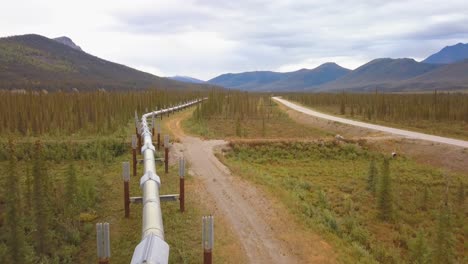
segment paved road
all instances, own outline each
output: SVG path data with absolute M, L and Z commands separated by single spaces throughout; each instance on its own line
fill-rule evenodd
M 302 113 L 313 116 L 337 122 L 351 125 L 370 129 L 389 133 L 413 139 L 417 139 L 446 144 L 452 145 L 465 148 L 468 148 L 468 141 L 461 140 L 437 136 L 421 133 L 411 131 L 407 130 L 399 129 L 383 126 L 342 118 L 330 115 L 321 113 L 308 108 L 286 100 L 278 97 L 273 97 L 273 99 L 281 103 L 290 108 Z

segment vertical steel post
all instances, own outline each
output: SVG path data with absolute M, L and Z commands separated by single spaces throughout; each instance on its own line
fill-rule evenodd
M 111 255 L 110 252 L 110 240 L 109 223 L 97 223 L 96 226 L 97 249 L 98 261 L 99 264 L 107 264 L 109 263 L 109 259 Z
M 155 115 L 153 111 L 152 118 L 152 138 L 153 136 L 152 140 L 154 140 L 155 130 Z
M 180 178 L 179 187 L 179 195 L 180 211 L 183 212 L 185 211 L 185 188 L 184 184 L 185 168 L 185 161 L 183 157 L 181 157 L 179 161 L 179 174 Z
M 135 177 L 137 173 L 137 161 L 136 154 L 137 142 L 137 138 L 134 134 L 132 137 L 132 154 L 133 176 Z
M 202 231 L 203 251 L 204 251 L 203 258 L 203 263 L 206 264 L 212 264 L 212 253 L 214 241 L 214 220 L 213 216 L 203 216 L 202 221 Z
M 161 127 L 161 126 L 160 122 L 158 122 L 157 135 L 157 149 L 159 152 L 161 143 L 160 141 Z
M 169 135 L 165 135 L 164 138 L 165 157 L 165 173 L 168 173 L 169 157 Z
M 137 133 L 138 143 L 137 141 L 138 145 L 138 149 L 140 150 L 142 146 L 142 138 L 140 133 L 141 129 L 141 125 L 142 124 L 138 123 L 138 135 Z
M 129 218 L 130 210 L 130 200 L 129 189 L 130 171 L 130 167 L 129 162 L 123 162 L 122 165 L 123 172 L 122 173 L 123 178 L 124 182 L 124 204 L 125 214 L 125 218 Z

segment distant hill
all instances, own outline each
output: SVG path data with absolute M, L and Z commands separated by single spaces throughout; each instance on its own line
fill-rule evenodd
M 458 43 L 458 44 L 451 46 L 447 46 L 438 52 L 430 56 L 423 61 L 421 61 L 425 63 L 438 64 L 448 64 L 462 61 L 466 59 L 468 59 L 468 44 Z
M 205 81 L 194 78 L 187 76 L 174 76 L 172 77 L 167 77 L 170 79 L 182 82 L 191 83 L 196 83 L 201 84 L 206 83 Z
M 238 73 L 234 74 L 230 73 L 221 75 L 208 81 L 209 83 L 218 85 L 229 88 L 254 91 L 295 91 L 302 90 L 311 86 L 318 85 L 334 80 L 348 73 L 350 71 L 334 63 L 326 63 L 314 69 L 303 69 L 296 71 L 283 73 L 267 71 L 261 71 Z
M 151 87 L 161 88 L 200 89 L 204 86 L 197 84 L 189 84 L 155 76 L 148 73 L 142 72 L 123 65 L 104 60 L 84 52 L 68 38 L 51 39 L 38 35 L 31 34 L 4 38 L 0 38 L 0 89 L 33 89 L 62 90 L 69 91 L 75 88 L 79 90 L 90 90 L 99 89 L 114 90 L 143 89 Z
M 344 76 L 334 81 L 315 87 L 311 87 L 310 90 L 324 91 L 343 90 L 349 90 L 362 91 L 380 89 L 390 89 L 394 87 L 402 81 L 427 73 L 439 67 L 438 65 L 417 62 L 413 59 L 404 58 L 400 59 L 381 58 L 373 60 L 348 73 Z

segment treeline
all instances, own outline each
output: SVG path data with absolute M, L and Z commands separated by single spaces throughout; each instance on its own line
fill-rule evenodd
M 199 119 L 202 118 L 206 119 L 217 118 L 221 118 L 241 120 L 249 119 L 268 118 L 269 112 L 269 106 L 271 106 L 271 98 L 265 94 L 252 93 L 237 91 L 231 91 L 215 90 L 209 93 L 209 100 L 198 106 L 194 114 L 195 117 Z
M 0 135 L 15 134 L 38 136 L 39 135 L 64 135 L 73 134 L 78 132 L 98 134 L 104 134 L 111 133 L 122 127 L 133 118 L 135 109 L 139 114 L 147 110 L 158 109 L 181 102 L 190 100 L 201 96 L 199 92 L 189 91 L 148 90 L 143 92 L 101 92 L 67 93 L 60 92 L 48 93 L 28 92 L 24 93 L 0 92 L 0 97 L 2 101 L 0 105 Z
M 367 94 L 357 93 L 297 93 L 284 95 L 285 99 L 293 100 L 312 107 L 334 107 L 339 110 L 340 114 L 348 114 L 352 116 L 357 115 L 362 116 L 369 120 L 378 120 L 394 122 L 409 121 L 407 122 L 424 120 L 433 121 L 445 121 L 468 122 L 468 94 L 464 93 L 442 93 L 435 91 L 431 94 L 400 94 L 370 93 Z
M 61 159 L 63 169 L 58 169 L 57 165 L 50 167 L 51 163 L 58 160 L 50 160 L 50 156 L 57 148 L 48 144 L 37 141 L 32 145 L 28 144 L 30 155 L 24 155 L 24 148 L 10 140 L 2 152 L 8 152 L 7 160 L 0 163 L 4 165 L 0 169 L 0 263 L 76 263 L 81 243 L 87 237 L 94 236 L 94 226 L 91 221 L 97 217 L 95 213 L 100 185 L 94 175 L 85 176 L 88 172 L 83 168 L 75 168 L 75 162 L 82 160 L 87 162 L 94 161 L 105 164 L 112 161 L 120 152 L 115 153 L 114 149 L 122 149 L 126 147 L 124 142 L 115 141 L 102 144 L 96 140 L 92 145 L 80 146 L 71 146 L 67 149 L 62 150 L 65 157 Z M 75 155 L 83 148 L 87 149 L 89 156 L 79 156 Z
M 273 116 L 271 98 L 265 94 L 252 93 L 237 91 L 231 91 L 213 90 L 209 95 L 209 99 L 202 104 L 198 105 L 193 115 L 193 119 L 204 129 L 210 126 L 205 121 L 211 122 L 221 119 L 220 122 L 228 122 L 229 124 L 223 130 L 233 124 L 234 134 L 239 137 L 243 137 L 247 135 L 246 127 L 254 128 L 258 127 L 261 136 L 267 135 L 267 124 L 272 122 Z

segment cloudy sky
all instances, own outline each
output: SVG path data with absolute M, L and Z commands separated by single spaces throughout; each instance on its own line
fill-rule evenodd
M 1 0 L 0 19 L 0 37 L 30 33 L 37 33 L 48 37 L 69 36 L 88 53 L 162 76 L 187 75 L 206 80 L 223 73 L 259 70 L 291 71 L 303 68 L 313 68 L 325 62 L 333 61 L 345 67 L 353 69 L 374 58 L 381 57 L 410 57 L 421 60 L 445 46 L 468 41 L 468 0 L 425 1 L 397 0 L 390 1 L 380 0 L 353 1 L 341 0 L 302 0 L 290 1 L 256 0 L 251 1 L 189 0 L 146 1 L 134 0 L 89 0 L 74 1 L 52 0 L 45 1 Z

